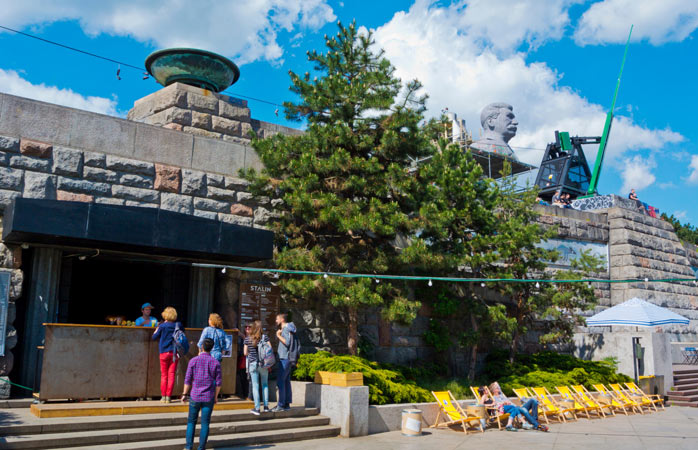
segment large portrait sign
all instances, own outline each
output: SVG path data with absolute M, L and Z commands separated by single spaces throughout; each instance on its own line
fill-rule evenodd
M 241 283 L 240 288 L 240 302 L 239 327 L 242 331 L 244 325 L 258 319 L 262 322 L 263 332 L 268 335 L 272 340 L 275 336 L 276 328 L 275 322 L 276 316 L 279 312 L 280 288 L 276 286 L 265 284 Z
M 589 251 L 591 255 L 601 259 L 604 267 L 608 270 L 609 252 L 608 245 L 602 243 L 562 239 L 550 239 L 537 245 L 547 250 L 554 250 L 558 252 L 558 259 L 554 262 L 548 262 L 550 267 L 566 269 L 570 268 L 573 260 L 579 258 L 583 251 Z
M 11 276 L 11 272 L 2 271 L 0 274 L 0 356 L 5 356 L 5 341 L 7 330 L 7 319 L 9 300 L 9 295 Z

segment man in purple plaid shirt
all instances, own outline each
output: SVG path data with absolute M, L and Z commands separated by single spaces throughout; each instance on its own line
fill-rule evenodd
M 205 449 L 209 431 L 209 425 L 212 412 L 222 385 L 221 366 L 217 359 L 213 358 L 210 353 L 214 345 L 213 340 L 208 338 L 203 341 L 201 353 L 190 360 L 186 373 L 182 398 L 182 402 L 186 402 L 187 396 L 191 390 L 185 449 L 192 450 L 196 424 L 200 410 L 201 412 L 201 427 L 199 439 L 199 450 Z

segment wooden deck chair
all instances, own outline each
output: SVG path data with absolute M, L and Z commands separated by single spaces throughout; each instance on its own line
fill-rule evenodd
M 599 399 L 601 402 L 601 398 L 609 399 L 614 408 L 622 409 L 625 414 L 628 415 L 628 410 L 634 411 L 635 409 L 633 405 L 620 398 L 611 391 L 606 388 L 603 384 L 594 384 L 593 387 L 601 397 Z
M 579 399 L 576 395 L 569 387 L 565 386 L 556 386 L 557 391 L 561 397 L 561 401 L 571 402 L 575 410 L 575 413 L 579 413 L 583 412 L 589 420 L 591 418 L 590 413 L 590 409 L 593 410 L 595 409 L 587 406 L 584 402 Z
M 625 383 L 625 384 L 629 392 L 633 395 L 638 395 L 649 400 L 654 404 L 659 404 L 665 410 L 664 402 L 663 398 L 657 394 L 647 394 L 638 386 L 633 382 Z M 656 411 L 656 405 L 655 408 Z
M 484 405 L 486 409 L 490 416 L 486 419 L 491 420 L 495 420 L 499 429 L 502 430 L 502 423 L 508 420 L 509 414 L 504 413 L 500 413 L 499 409 L 493 404 L 488 405 L 484 404 L 482 398 L 479 393 L 480 386 L 470 386 L 470 389 L 474 396 L 478 404 Z M 492 396 L 487 386 L 483 386 L 484 391 L 492 398 Z
M 649 398 L 633 394 L 627 391 L 618 383 L 614 384 L 609 384 L 609 386 L 614 393 L 618 396 L 628 401 L 633 403 L 636 408 L 639 409 L 642 414 L 644 414 L 643 408 L 647 408 L 651 412 L 653 408 L 656 412 L 656 407 Z
M 611 413 L 615 416 L 615 411 L 613 405 L 610 403 L 603 404 L 596 401 L 593 397 L 583 385 L 572 385 L 571 387 L 575 394 L 577 395 L 578 399 L 586 405 L 588 409 L 592 410 L 596 410 L 599 414 L 605 418 L 606 416 L 604 409 L 608 408 Z
M 513 388 L 513 391 L 523 406 L 524 402 L 530 398 L 536 398 L 539 402 L 539 414 L 543 414 L 542 415 L 546 423 L 547 424 L 551 423 L 548 418 L 549 415 L 556 415 L 557 413 L 550 410 L 542 405 L 533 392 L 527 388 Z
M 577 418 L 574 407 L 565 407 L 557 403 L 555 400 L 545 387 L 534 387 L 531 389 L 538 399 L 541 407 L 551 415 L 557 416 L 558 420 L 562 419 L 563 423 L 567 421 L 566 414 L 569 413 L 575 421 Z
M 484 432 L 484 428 L 479 420 L 487 418 L 483 417 L 468 416 L 455 399 L 450 391 L 439 391 L 437 392 L 431 391 L 439 406 L 439 412 L 435 421 L 431 428 L 436 428 L 444 426 L 449 426 L 460 423 L 466 435 L 467 433 L 467 426 L 469 422 L 475 421 L 482 432 Z M 444 421 L 440 421 L 443 413 Z

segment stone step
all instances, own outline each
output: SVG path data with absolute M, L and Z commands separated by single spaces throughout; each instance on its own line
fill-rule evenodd
M 674 369 L 673 372 L 674 376 L 679 375 L 692 374 L 696 374 L 698 377 L 698 367 L 694 368 L 696 369 L 690 368 L 692 369 Z
M 698 378 L 698 370 L 695 371 L 691 370 L 692 371 L 687 371 L 680 373 L 674 372 L 673 374 L 674 380 L 687 379 L 693 379 Z
M 186 433 L 186 424 L 182 425 L 141 428 L 88 431 L 11 436 L 6 437 L 2 447 L 6 449 L 42 449 L 99 445 L 101 447 L 112 444 L 135 443 L 140 442 L 179 438 L 181 446 Z M 210 425 L 210 436 L 264 432 L 268 434 L 285 434 L 292 433 L 295 429 L 311 427 L 320 427 L 329 425 L 329 418 L 321 416 L 259 420 L 228 423 L 214 423 Z M 149 448 L 153 448 L 153 442 L 148 442 Z
M 670 405 L 673 406 L 693 407 L 698 407 L 698 401 L 694 402 L 690 401 L 672 401 L 674 400 L 670 401 Z
M 698 394 L 692 395 L 683 395 L 669 394 L 668 396 L 669 400 L 674 401 L 698 401 Z
M 14 425 L 0 426 L 0 436 L 23 435 L 46 433 L 63 433 L 85 431 L 94 431 L 116 429 L 145 428 L 187 424 L 187 414 L 179 413 L 164 413 L 162 414 L 147 414 L 139 415 L 82 417 L 40 419 L 32 423 L 25 423 Z M 314 416 L 318 414 L 318 408 L 293 407 L 286 411 L 265 413 L 261 416 L 255 416 L 247 410 L 225 411 L 214 410 L 210 423 L 247 421 L 272 418 L 276 419 Z
M 688 391 L 696 389 L 698 389 L 698 382 L 694 384 L 676 385 L 672 388 L 676 391 Z
M 698 389 L 691 389 L 689 390 L 673 390 L 668 392 L 668 397 L 675 396 L 683 396 L 681 397 L 687 396 L 691 396 L 698 395 Z
M 339 436 L 341 428 L 337 426 L 325 425 L 305 428 L 283 430 L 273 433 L 265 431 L 258 431 L 246 433 L 217 435 L 209 436 L 206 448 L 234 447 L 239 446 L 255 445 L 333 437 Z M 145 442 L 140 441 L 114 444 L 72 447 L 66 447 L 62 450 L 181 450 L 184 446 L 184 438 L 170 439 Z M 193 441 L 198 446 L 198 438 Z
M 689 385 L 698 385 L 698 378 L 685 378 L 681 379 L 675 379 L 674 381 L 674 385 L 676 386 Z

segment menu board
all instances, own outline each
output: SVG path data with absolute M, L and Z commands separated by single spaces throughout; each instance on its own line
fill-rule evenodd
M 277 328 L 275 322 L 276 317 L 279 312 L 280 288 L 266 284 L 240 283 L 240 302 L 239 327 L 242 331 L 244 325 L 258 319 L 262 322 L 263 332 L 268 335 L 271 340 L 275 338 Z

